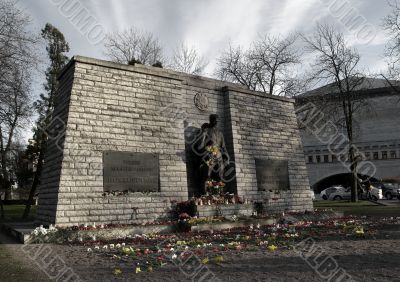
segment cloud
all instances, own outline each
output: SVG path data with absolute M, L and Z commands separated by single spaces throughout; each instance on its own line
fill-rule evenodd
M 212 74 L 216 59 L 223 50 L 227 48 L 229 42 L 246 47 L 260 34 L 268 33 L 285 35 L 295 31 L 302 31 L 308 34 L 312 32 L 316 22 L 325 22 L 332 23 L 345 32 L 351 44 L 362 49 L 362 55 L 368 57 L 364 61 L 369 64 L 378 63 L 381 59 L 376 53 L 382 54 L 384 44 L 387 40 L 387 36 L 380 31 L 381 20 L 389 11 L 385 4 L 368 1 L 350 1 L 351 5 L 373 25 L 379 32 L 372 42 L 367 46 L 362 46 L 355 40 L 354 35 L 328 10 L 327 1 L 317 0 L 283 0 L 279 1 L 271 0 L 243 0 L 239 1 L 223 0 L 204 0 L 200 1 L 192 0 L 128 0 L 91 0 L 85 1 L 79 0 L 109 32 L 117 32 L 133 25 L 152 32 L 159 38 L 169 56 L 176 45 L 184 41 L 194 46 L 211 61 L 208 73 Z M 50 0 L 39 0 L 34 2 L 27 0 L 19 0 L 40 26 L 44 26 L 45 22 L 50 22 L 57 26 L 65 35 L 71 46 L 71 55 L 77 54 L 99 58 L 103 57 L 102 46 L 93 46 L 59 13 Z

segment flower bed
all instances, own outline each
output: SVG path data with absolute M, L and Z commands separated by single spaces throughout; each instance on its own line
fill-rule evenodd
M 253 225 L 243 228 L 234 228 L 229 230 L 193 232 L 180 234 L 160 234 L 138 235 L 120 240 L 115 240 L 107 242 L 90 241 L 78 243 L 87 248 L 88 252 L 94 252 L 99 255 L 108 257 L 113 260 L 117 260 L 132 265 L 132 272 L 138 274 L 146 271 L 151 272 L 167 265 L 173 265 L 188 259 L 199 259 L 202 264 L 223 264 L 226 254 L 258 250 L 268 252 L 291 250 L 301 241 L 306 238 L 324 239 L 333 238 L 340 240 L 340 237 L 350 237 L 354 240 L 361 240 L 375 236 L 380 224 L 393 222 L 395 220 L 373 221 L 349 217 L 339 219 L 323 221 L 300 221 L 294 224 Z M 400 220 L 396 221 L 400 224 Z

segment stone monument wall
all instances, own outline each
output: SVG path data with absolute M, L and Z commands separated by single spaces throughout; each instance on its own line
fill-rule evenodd
M 224 132 L 227 145 L 237 176 L 231 182 L 238 194 L 256 200 L 272 201 L 269 193 L 258 191 L 255 175 L 254 157 L 289 160 L 288 171 L 291 189 L 274 196 L 274 202 L 269 204 L 276 209 L 303 210 L 312 208 L 311 200 L 307 196 L 308 183 L 300 140 L 296 125 L 292 100 L 248 91 L 237 85 L 162 69 L 143 66 L 129 66 L 77 56 L 71 60 L 59 78 L 61 85 L 50 130 L 51 135 L 39 192 L 39 205 L 37 217 L 42 224 L 73 225 L 88 223 L 140 223 L 164 218 L 168 216 L 172 201 L 182 201 L 193 195 L 197 185 L 193 180 L 196 173 L 191 161 L 196 157 L 191 151 L 193 138 L 211 113 L 217 113 L 220 119 L 219 128 Z M 148 173 L 159 173 L 157 189 L 144 192 L 115 192 L 105 191 L 104 159 L 107 152 L 123 152 L 138 159 L 138 153 L 157 156 L 159 165 Z M 141 161 L 126 159 L 127 164 Z M 136 180 L 129 179 L 125 181 L 140 181 L 140 176 Z M 133 168 L 143 170 L 145 175 L 146 168 Z M 114 180 L 107 176 L 107 181 Z M 128 170 L 134 167 L 127 165 Z
M 229 100 L 230 124 L 232 124 L 232 136 L 236 168 L 237 191 L 240 196 L 247 197 L 254 201 L 263 202 L 265 207 L 268 211 L 282 211 L 286 210 L 297 211 L 314 209 L 310 200 L 310 193 L 306 190 L 309 186 L 306 166 L 303 155 L 303 149 L 296 119 L 292 100 L 286 98 L 270 96 L 267 98 L 259 93 L 245 90 L 230 89 L 228 86 L 225 90 Z M 264 160 L 279 161 L 288 161 L 287 175 L 290 189 L 278 189 L 272 185 L 267 187 L 264 192 L 258 190 L 255 158 Z

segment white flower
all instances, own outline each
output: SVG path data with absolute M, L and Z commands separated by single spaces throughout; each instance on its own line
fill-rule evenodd
M 101 224 L 100 227 L 102 229 L 104 229 L 104 224 Z
M 95 246 L 94 249 L 99 250 L 100 249 L 99 246 Z
M 121 243 L 121 246 L 125 246 L 126 244 L 125 243 Z
M 260 229 L 261 225 L 259 224 L 257 224 L 256 228 L 259 229 Z
M 92 249 L 90 248 L 87 249 L 88 252 L 92 252 Z
M 121 243 L 120 245 L 119 243 L 114 246 L 117 248 L 121 248 Z
M 109 246 L 105 245 L 104 244 L 103 249 L 108 249 L 108 247 Z
M 170 251 L 173 252 L 174 250 L 174 248 L 170 248 Z
M 200 248 L 201 248 L 201 245 L 198 245 L 195 247 Z
M 88 226 L 88 224 L 86 222 L 84 225 L 84 228 L 87 228 Z
M 114 249 L 114 244 L 111 244 L 109 245 L 110 249 Z
M 172 259 L 176 259 L 177 257 L 176 253 L 175 255 L 174 253 L 172 256 Z
M 224 244 L 220 244 L 220 247 L 224 247 Z
M 185 246 L 185 250 L 188 250 L 190 248 L 187 246 Z
M 94 235 L 92 235 L 92 240 L 95 241 L 96 241 L 96 236 Z
M 83 242 L 83 238 L 81 237 L 79 237 L 78 240 L 79 242 Z

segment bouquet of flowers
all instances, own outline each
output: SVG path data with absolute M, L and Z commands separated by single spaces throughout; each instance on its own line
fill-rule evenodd
M 220 151 L 220 148 L 218 146 L 212 145 L 210 145 L 206 147 L 206 151 L 210 153 L 214 156 L 217 156 Z
M 212 145 L 210 145 L 206 147 L 207 154 L 205 162 L 206 163 L 208 167 L 212 167 L 218 162 L 218 158 L 221 154 L 220 153 L 220 149 L 218 146 Z
M 224 186 L 225 188 L 225 183 L 221 181 L 215 181 L 211 179 L 206 182 L 207 188 L 207 192 L 208 192 L 213 195 L 217 195 L 222 193 L 223 191 Z

